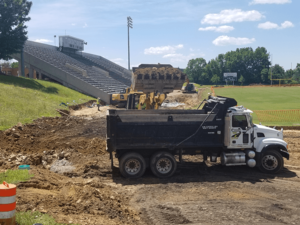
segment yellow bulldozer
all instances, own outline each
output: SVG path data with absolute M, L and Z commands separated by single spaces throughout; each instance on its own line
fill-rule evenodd
M 168 64 L 142 64 L 138 67 L 133 67 L 132 82 L 131 87 L 126 89 L 121 93 L 112 95 L 112 102 L 116 104 L 120 107 L 124 106 L 128 109 L 158 109 L 159 107 L 167 97 L 167 94 L 172 92 L 175 90 L 181 90 L 182 86 L 186 79 L 186 75 L 179 69 L 174 68 Z

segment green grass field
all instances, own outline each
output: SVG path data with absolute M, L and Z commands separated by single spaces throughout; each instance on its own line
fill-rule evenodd
M 237 99 L 238 105 L 242 105 L 247 108 L 251 110 L 273 110 L 296 109 L 300 109 L 300 87 L 244 87 L 246 88 L 240 87 L 242 88 L 215 88 L 215 94 L 221 96 L 227 97 L 231 97 Z M 271 122 L 267 122 L 266 125 L 278 125 L 287 126 L 300 125 L 300 120 L 298 123 L 293 122 L 289 122 L 287 118 L 287 121 Z M 257 117 L 254 113 L 254 120 L 257 124 Z
M 47 214 L 42 213 L 37 211 L 33 212 L 29 211 L 27 212 L 17 212 L 16 215 L 16 220 L 18 224 L 23 225 L 30 225 L 38 223 L 36 224 L 51 225 L 65 225 L 61 223 L 57 223 L 53 217 Z M 69 225 L 73 225 L 71 224 L 69 223 Z
M 52 82 L 18 77 L 6 76 L 0 75 L 0 130 L 3 130 L 15 125 L 19 122 L 24 123 L 29 123 L 33 120 L 42 117 L 51 117 L 60 116 L 56 109 L 67 109 L 63 106 L 59 106 L 61 102 L 75 104 L 86 102 L 94 98 L 85 95 L 73 90 Z
M 2 185 L 3 181 L 6 181 L 7 183 L 16 184 L 20 182 L 24 182 L 29 180 L 32 176 L 33 178 L 33 174 L 30 174 L 28 170 L 9 170 L 3 173 L 0 173 L 0 182 Z

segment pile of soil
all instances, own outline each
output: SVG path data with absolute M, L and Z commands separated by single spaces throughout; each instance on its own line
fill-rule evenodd
M 44 169 L 34 168 L 31 172 L 35 175 L 30 181 L 17 184 L 17 211 L 38 211 L 49 214 L 55 218 L 57 222 L 64 223 L 87 224 L 136 224 L 139 219 L 139 213 L 130 208 L 127 203 L 127 197 L 118 193 L 118 192 L 111 187 L 104 184 L 99 178 L 86 180 L 79 178 L 74 179 L 68 178 L 62 175 L 56 174 Z
M 31 168 L 30 173 L 34 173 L 34 177 L 29 181 L 18 184 L 17 201 L 17 211 L 38 211 L 52 215 L 59 223 L 92 224 L 136 224 L 139 220 L 139 212 L 132 210 L 129 206 L 129 201 L 126 195 L 119 193 L 117 189 L 105 184 L 102 179 L 107 179 L 112 177 L 112 172 L 109 157 L 106 151 L 106 121 L 105 116 L 106 112 L 103 109 L 99 114 L 98 110 L 95 115 L 85 116 L 81 115 L 77 116 L 70 116 L 51 118 L 44 117 L 36 120 L 31 124 L 24 125 L 20 123 L 9 129 L 4 131 L 0 131 L 0 159 L 1 173 L 7 169 L 16 169 L 18 165 L 29 164 Z
M 80 104 L 78 104 L 70 106 L 69 107 L 70 110 L 82 110 L 80 109 L 91 107 L 92 104 L 97 102 L 95 101 L 97 100 L 90 100 L 90 101 Z
M 105 152 L 104 148 L 105 144 L 106 126 L 105 121 L 95 118 L 61 117 L 57 117 L 53 118 L 43 118 L 35 120 L 34 123 L 23 125 L 20 123 L 16 126 L 4 131 L 0 131 L 0 143 L 1 141 L 0 151 L 3 151 L 11 153 L 25 153 L 29 154 L 34 153 L 41 153 L 50 150 L 71 149 L 75 149 L 83 153 L 98 153 Z
M 207 95 L 207 89 L 205 88 L 200 88 L 199 90 L 198 88 L 198 93 L 189 93 L 183 94 L 182 91 L 175 91 L 167 95 L 165 102 L 174 103 L 172 102 L 184 103 L 185 105 L 174 108 L 172 109 L 190 109 L 195 107 L 198 106 Z
M 180 78 L 182 77 L 180 76 L 184 76 L 184 79 L 186 75 L 180 70 L 176 68 L 168 67 L 159 67 L 161 68 L 153 67 L 147 67 L 145 68 L 139 68 L 135 70 L 134 75 L 135 76 L 139 77 L 139 75 L 150 75 L 148 76 L 154 75 L 156 79 L 156 76 L 173 75 L 174 77 L 174 75 Z

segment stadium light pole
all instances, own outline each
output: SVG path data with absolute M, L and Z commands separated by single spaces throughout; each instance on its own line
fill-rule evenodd
M 129 28 L 133 28 L 132 25 L 132 19 L 129 15 L 129 17 L 127 17 L 127 21 L 128 33 L 128 70 L 130 70 L 130 43 L 129 32 Z

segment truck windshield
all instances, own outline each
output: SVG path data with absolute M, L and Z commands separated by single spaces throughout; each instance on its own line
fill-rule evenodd
M 126 93 L 126 89 L 122 89 L 120 92 L 120 94 L 125 94 Z
M 244 131 L 248 125 L 246 115 L 233 115 L 232 118 L 232 127 L 239 127 L 243 129 Z

